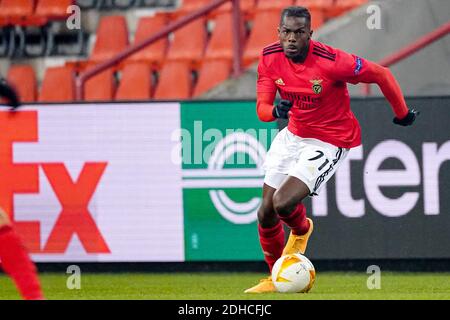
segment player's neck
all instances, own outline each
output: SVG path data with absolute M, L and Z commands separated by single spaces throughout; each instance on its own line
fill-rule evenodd
M 308 42 L 308 43 L 299 54 L 300 55 L 294 56 L 296 57 L 291 58 L 292 62 L 297 63 L 302 63 L 306 60 L 309 50 L 310 42 Z

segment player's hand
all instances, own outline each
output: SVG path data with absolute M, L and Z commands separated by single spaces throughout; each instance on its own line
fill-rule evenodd
M 396 117 L 393 119 L 393 123 L 399 125 L 403 126 L 407 126 L 412 125 L 416 118 L 420 113 L 420 112 L 414 109 L 410 109 L 407 114 L 406 116 L 401 119 L 400 119 Z
M 292 107 L 292 102 L 288 100 L 280 100 L 278 104 L 274 107 L 272 111 L 272 115 L 276 118 L 280 118 L 287 119 L 288 117 L 288 113 Z

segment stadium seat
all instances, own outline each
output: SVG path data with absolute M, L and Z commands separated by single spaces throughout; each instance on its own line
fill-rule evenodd
M 296 5 L 305 7 L 309 10 L 311 14 L 312 30 L 315 30 L 322 26 L 325 21 L 328 17 L 327 14 L 330 9 L 333 5 L 334 0 L 297 0 Z
M 263 48 L 278 39 L 278 34 L 277 29 L 279 24 L 280 16 L 280 12 L 273 10 L 265 10 L 261 11 L 258 11 L 255 16 L 252 29 L 244 51 L 243 58 L 244 66 L 248 66 L 252 63 L 257 61 L 259 56 L 261 53 Z
M 75 99 L 74 76 L 74 72 L 73 68 L 65 66 L 60 67 L 50 67 L 46 70 L 42 84 L 39 94 L 38 101 L 41 102 L 71 102 Z
M 291 6 L 294 4 L 294 0 L 259 0 L 257 4 L 257 6 L 256 10 L 260 11 L 261 10 L 275 10 L 280 11 L 286 7 Z
M 219 84 L 224 81 L 228 79 L 231 73 L 232 63 L 231 61 L 226 59 L 227 60 L 213 60 L 205 61 L 200 70 L 198 80 L 194 90 L 193 97 L 195 98 L 200 96 Z
M 29 65 L 11 65 L 8 71 L 7 80 L 16 90 L 20 99 L 22 103 L 27 103 L 36 101 L 37 95 L 37 85 L 36 76 L 33 68 Z
M 66 19 L 71 14 L 67 12 L 67 8 L 71 5 L 75 4 L 75 0 L 39 0 L 36 7 L 35 14 L 37 16 L 46 17 L 52 20 L 59 20 Z
M 190 62 L 193 68 L 202 60 L 204 54 L 207 41 L 207 32 L 205 19 L 199 18 L 174 33 L 174 39 L 171 44 L 167 56 L 167 60 L 182 60 Z
M 0 3 L 0 19 L 2 19 L 4 24 L 13 25 L 27 25 L 29 17 L 33 17 L 35 2 L 28 0 L 2 0 Z
M 354 9 L 366 3 L 369 0 L 336 0 L 332 6 L 328 7 L 327 12 L 327 16 L 330 18 L 336 17 L 343 14 L 344 13 Z
M 164 65 L 159 75 L 158 83 L 154 95 L 154 99 L 163 99 L 167 100 L 180 99 L 186 99 L 190 98 L 192 89 L 192 83 L 191 70 L 189 64 L 183 61 L 167 61 Z
M 215 26 L 212 33 L 209 43 L 207 47 L 204 59 L 210 60 L 211 59 L 226 59 L 233 60 L 233 36 L 234 36 L 232 24 L 232 17 L 231 13 L 226 13 L 217 16 L 215 20 Z M 243 24 L 241 27 L 242 34 L 241 35 L 241 39 L 244 40 L 245 30 Z
M 168 39 L 164 38 L 159 40 L 136 53 L 126 60 L 129 62 L 143 62 L 151 64 L 155 69 L 160 67 L 164 60 L 166 55 L 168 44 Z M 168 16 L 164 13 L 159 13 L 154 16 L 150 17 L 144 17 L 139 20 L 134 40 L 134 45 L 146 39 L 166 25 L 168 21 Z
M 110 68 L 103 71 L 86 81 L 84 88 L 84 101 L 109 101 L 113 100 L 116 88 L 114 76 L 114 69 Z
M 251 20 L 253 17 L 253 13 L 254 15 L 256 1 L 254 0 L 240 0 L 240 8 L 242 15 L 243 13 L 244 20 Z M 229 13 L 232 11 L 232 4 L 231 2 L 227 2 L 214 11 L 213 12 L 210 16 L 212 18 L 216 17 L 218 14 Z
M 182 0 L 180 8 L 175 12 L 175 15 L 184 15 L 189 13 L 200 9 L 204 7 L 211 2 L 209 1 L 211 0 Z
M 101 19 L 97 31 L 97 36 L 94 48 L 89 60 L 95 63 L 101 62 L 109 59 L 127 48 L 128 44 L 128 30 L 125 16 L 107 16 L 102 18 Z
M 148 100 L 151 98 L 152 84 L 152 78 L 151 69 L 149 65 L 144 63 L 132 63 L 126 65 L 122 71 L 122 75 L 118 89 L 116 93 L 115 100 L 119 100 L 123 101 L 128 100 Z

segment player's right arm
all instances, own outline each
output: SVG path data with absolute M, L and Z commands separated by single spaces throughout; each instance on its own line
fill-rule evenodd
M 276 96 L 277 88 L 274 82 L 268 74 L 267 68 L 264 63 L 263 57 L 261 57 L 258 67 L 257 92 L 257 114 L 260 120 L 266 122 L 270 122 L 276 120 L 276 118 L 282 118 L 287 119 L 289 111 L 292 107 L 292 103 L 287 100 L 281 100 L 275 107 L 273 104 Z

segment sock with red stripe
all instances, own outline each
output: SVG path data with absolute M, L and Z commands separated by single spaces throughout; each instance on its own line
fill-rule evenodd
M 268 228 L 262 228 L 261 225 L 258 225 L 258 230 L 260 242 L 261 246 L 263 250 L 265 260 L 267 263 L 271 272 L 273 266 L 278 259 L 281 255 L 284 248 L 285 243 L 285 239 L 284 230 L 281 222 L 279 221 L 274 227 Z
M 307 233 L 309 229 L 309 222 L 306 218 L 306 210 L 305 206 L 301 203 L 296 206 L 296 207 L 293 212 L 289 215 L 285 217 L 280 216 L 280 218 L 292 231 L 294 235 L 303 235 Z
M 5 272 L 10 275 L 23 298 L 27 300 L 40 300 L 44 299 L 37 274 L 36 268 L 34 264 L 31 260 L 28 253 L 21 240 L 11 226 L 8 225 L 0 227 L 0 258 L 2 267 Z

